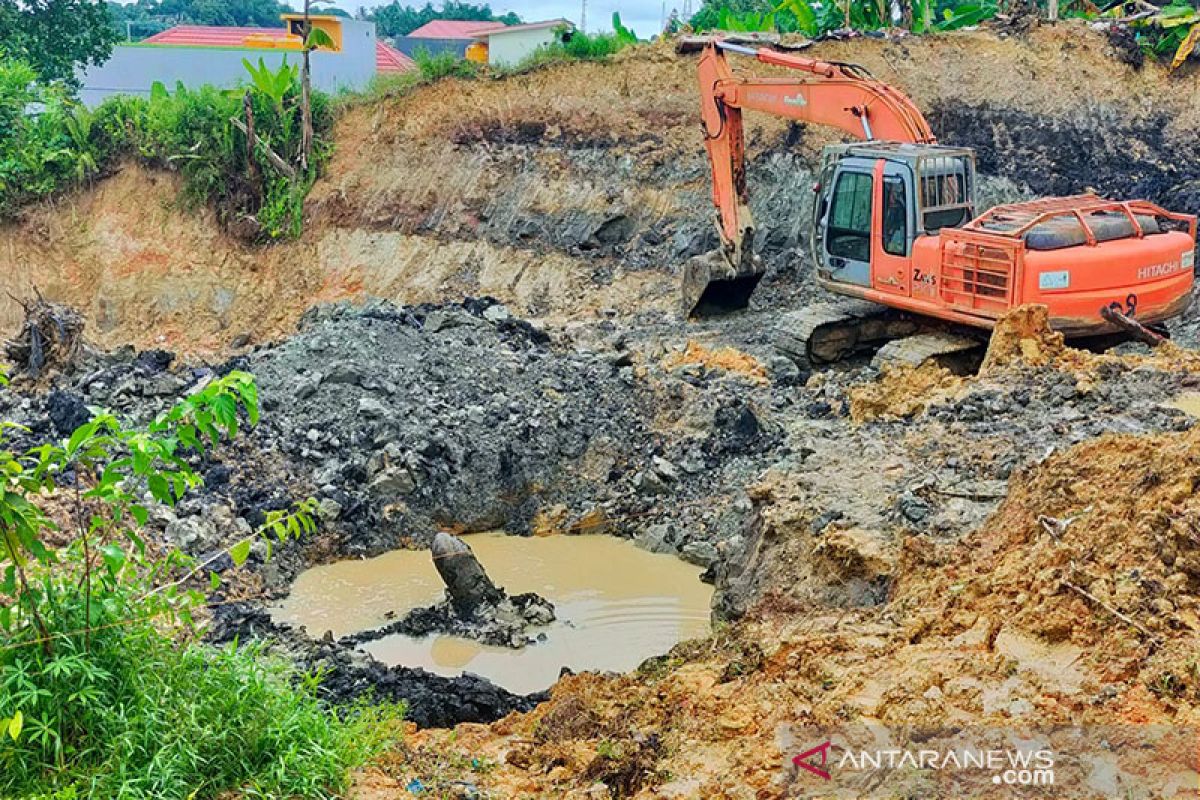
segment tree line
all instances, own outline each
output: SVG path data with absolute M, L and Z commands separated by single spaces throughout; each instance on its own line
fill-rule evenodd
M 510 25 L 520 24 L 523 20 L 512 11 L 501 15 L 494 14 L 489 4 L 476 4 L 454 0 L 446 0 L 439 9 L 428 2 L 422 7 L 403 5 L 397 0 L 392 0 L 388 4 L 369 8 L 360 8 L 358 14 L 360 19 L 375 22 L 378 36 L 385 37 L 404 36 L 429 22 L 436 20 L 497 21 Z

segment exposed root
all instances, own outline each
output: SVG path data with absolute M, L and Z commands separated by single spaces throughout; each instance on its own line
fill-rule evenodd
M 25 314 L 23 325 L 15 338 L 4 342 L 4 356 L 17 371 L 36 379 L 51 371 L 66 369 L 75 361 L 83 345 L 84 317 L 71 307 L 47 302 L 35 288 L 35 299 L 24 301 L 14 298 L 23 307 Z

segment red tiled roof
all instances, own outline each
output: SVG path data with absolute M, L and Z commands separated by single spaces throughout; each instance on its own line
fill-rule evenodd
M 490 35 L 503 32 L 537 30 L 550 28 L 563 27 L 574 30 L 574 24 L 564 18 L 556 19 L 527 23 L 511 26 L 502 26 L 502 28 L 479 31 L 472 35 L 472 38 L 479 39 L 487 39 Z
M 438 39 L 470 39 L 474 34 L 505 27 L 503 22 L 487 21 L 433 20 L 408 34 L 408 37 Z
M 381 41 L 376 42 L 376 65 L 377 73 L 393 73 L 406 72 L 415 68 L 415 63 L 410 57 Z
M 204 26 L 194 25 L 179 25 L 156 34 L 144 40 L 144 43 L 170 45 L 237 46 L 243 45 L 248 36 L 285 40 L 290 36 L 285 28 Z
M 285 28 L 179 25 L 149 37 L 144 42 L 149 44 L 187 46 L 244 46 L 248 37 L 262 39 L 287 40 L 290 36 Z M 415 67 L 415 63 L 407 56 L 381 41 L 376 41 L 376 72 L 405 72 Z

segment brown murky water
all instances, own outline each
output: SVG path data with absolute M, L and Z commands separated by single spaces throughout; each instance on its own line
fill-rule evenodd
M 440 636 L 417 639 L 396 635 L 365 644 L 364 648 L 384 663 L 423 668 L 450 677 L 465 671 L 481 675 L 514 692 L 525 693 L 552 686 L 564 665 L 576 670 L 628 671 L 649 657 L 664 653 L 679 641 L 708 634 L 712 587 L 699 581 L 700 569 L 669 555 L 649 553 L 624 540 L 602 535 L 523 538 L 494 533 L 464 536 L 495 582 L 513 593 L 535 591 L 555 603 L 558 621 L 544 629 L 548 639 L 519 651 L 488 646 L 456 637 Z M 444 590 L 427 552 L 403 550 L 367 560 L 347 561 L 307 570 L 297 578 L 290 596 L 274 612 L 275 620 L 304 625 L 316 637 L 330 629 L 337 637 L 386 623 L 388 611 L 400 615 L 417 606 L 439 601 Z

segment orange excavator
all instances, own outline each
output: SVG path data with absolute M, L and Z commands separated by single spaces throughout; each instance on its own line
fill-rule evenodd
M 713 194 L 721 245 L 717 252 L 689 260 L 683 275 L 683 309 L 687 316 L 745 307 L 764 270 L 751 248 L 755 228 L 748 205 L 742 114 L 747 109 L 837 128 L 863 142 L 826 146 L 817 182 L 810 246 L 818 285 L 851 300 L 814 305 L 791 317 L 791 354 L 814 362 L 831 361 L 875 339 L 885 339 L 938 319 L 942 328 L 989 329 L 1006 311 L 1028 302 L 1047 305 L 1053 327 L 1074 338 L 1114 332 L 1131 318 L 1150 326 L 1183 313 L 1191 299 L 1197 226 L 1196 216 L 1171 212 L 1145 200 L 1113 201 L 1089 194 L 1000 205 L 975 216 L 975 159 L 972 150 L 939 145 L 922 113 L 904 93 L 873 78 L 864 68 L 720 39 L 702 40 L 699 67 L 703 130 L 713 178 Z M 762 63 L 805 72 L 803 79 L 734 76 L 725 54 L 742 54 Z

